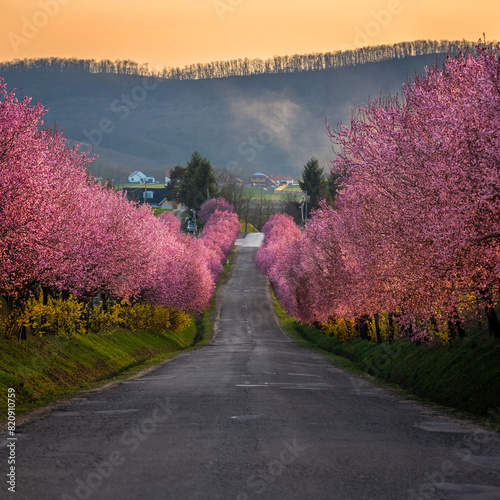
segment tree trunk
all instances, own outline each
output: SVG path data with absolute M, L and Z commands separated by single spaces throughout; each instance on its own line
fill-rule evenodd
M 388 313 L 389 334 L 388 339 L 389 343 L 393 344 L 392 343 L 394 342 L 395 332 L 394 328 L 395 328 L 393 317 L 392 313 Z
M 18 331 L 18 340 L 26 340 L 27 338 L 27 334 L 26 327 L 23 323 L 23 325 L 21 325 Z M 20 315 L 22 316 L 24 312 L 24 304 L 18 299 L 17 298 L 14 302 L 14 308 L 18 310 Z
M 356 325 L 361 339 L 369 340 L 370 338 L 368 334 L 368 317 L 366 316 L 362 316 L 356 320 Z
M 108 298 L 106 293 L 102 292 L 101 295 L 102 305 L 102 309 L 105 313 L 106 312 L 108 311 Z
M 466 334 L 466 332 L 463 326 L 463 323 L 459 316 L 458 312 L 455 308 L 454 312 L 457 319 L 457 326 L 458 336 L 461 338 L 465 338 Z
M 481 291 L 481 297 L 484 303 L 484 308 L 486 317 L 488 322 L 488 326 L 489 334 L 493 336 L 497 339 L 500 338 L 500 323 L 496 314 L 495 309 L 493 304 L 492 295 L 490 291 Z
M 379 318 L 379 314 L 377 312 L 374 316 L 375 327 L 376 333 L 377 343 L 381 344 L 383 340 L 381 334 Z
M 89 333 L 90 329 L 90 318 L 93 307 L 93 299 L 90 299 L 87 303 L 85 309 L 84 308 L 85 314 L 86 327 L 85 329 L 86 333 Z
M 42 305 L 47 307 L 48 303 L 49 291 L 50 291 L 48 287 L 43 286 L 41 287 L 42 291 Z M 40 334 L 43 335 L 47 333 L 47 327 L 46 329 L 47 321 L 47 313 L 43 313 L 42 318 L 42 322 L 40 330 Z
M 494 308 L 491 304 L 487 304 L 485 308 L 485 312 L 488 322 L 488 327 L 490 335 L 495 336 L 493 337 L 500 340 L 500 323 L 497 316 Z

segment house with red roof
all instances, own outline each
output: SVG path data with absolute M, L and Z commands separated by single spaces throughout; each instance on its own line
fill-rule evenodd
M 289 185 L 294 182 L 294 179 L 291 178 L 286 176 L 278 175 L 274 175 L 270 177 L 271 180 L 277 184 L 275 185 L 282 185 L 284 184 Z

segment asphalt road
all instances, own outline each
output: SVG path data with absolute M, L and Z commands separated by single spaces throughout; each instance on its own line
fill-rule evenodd
M 286 339 L 277 325 L 268 300 L 266 279 L 252 266 L 261 235 L 248 235 L 242 243 L 232 277 L 225 290 L 218 334 L 212 345 L 180 355 L 151 373 L 74 401 L 43 418 L 20 427 L 16 444 L 17 463 L 16 494 L 11 498 L 40 500 L 67 499 L 131 500 L 140 499 L 404 499 L 431 498 L 491 500 L 500 498 L 500 437 L 472 424 L 459 421 L 348 374 L 330 365 L 321 355 L 302 349 Z M 0 437 L 3 449 L 1 498 L 9 498 L 5 476 L 5 436 Z

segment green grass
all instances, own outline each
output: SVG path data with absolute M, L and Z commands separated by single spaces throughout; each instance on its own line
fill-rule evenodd
M 270 191 L 266 191 L 262 188 L 245 188 L 245 194 L 252 194 L 254 201 L 258 200 L 262 197 L 264 199 L 268 200 L 279 201 L 283 199 L 286 193 L 291 193 L 286 189 L 283 191 L 275 193 Z
M 144 183 L 117 183 L 115 186 L 121 190 L 135 188 L 140 188 L 144 189 Z M 165 184 L 162 182 L 157 184 L 147 183 L 147 189 L 158 189 L 165 188 Z
M 74 393 L 79 390 L 91 388 L 110 380 L 131 375 L 147 367 L 165 360 L 173 354 L 193 345 L 196 334 L 194 320 L 191 325 L 179 333 L 169 332 L 131 331 L 119 328 L 111 334 L 100 334 L 92 333 L 73 336 L 69 338 L 49 336 L 39 337 L 31 336 L 25 341 L 0 338 L 0 348 L 2 355 L 2 361 L 0 369 L 0 391 L 6 396 L 8 387 L 16 390 L 16 413 L 21 414 L 33 408 Z M 5 405 L 7 399 L 3 396 L 0 400 L 0 421 L 5 421 L 6 416 Z
M 155 209 L 154 210 L 154 215 L 157 216 L 161 215 L 163 213 L 168 212 L 173 210 L 171 209 L 157 208 Z
M 457 340 L 449 345 L 424 345 L 401 340 L 391 344 L 376 344 L 359 338 L 346 342 L 327 335 L 317 328 L 302 324 L 287 315 L 274 298 L 274 308 L 282 327 L 294 341 L 303 346 L 325 354 L 339 367 L 356 374 L 363 374 L 380 382 L 399 387 L 424 401 L 433 403 L 485 420 L 500 430 L 500 343 L 493 338 L 478 334 L 462 339 Z

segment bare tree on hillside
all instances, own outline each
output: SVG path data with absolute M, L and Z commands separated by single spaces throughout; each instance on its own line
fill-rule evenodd
M 254 194 L 252 190 L 247 188 L 233 177 L 230 177 L 223 185 L 221 189 L 221 197 L 233 205 L 240 219 L 243 219 L 248 224 Z
M 301 203 L 304 199 L 304 194 L 299 191 L 291 191 L 289 192 L 284 192 L 281 199 L 280 204 L 280 211 L 293 217 L 296 224 L 300 225 L 302 221 Z
M 34 58 L 0 63 L 0 72 L 8 70 L 39 70 L 59 72 L 81 72 L 161 77 L 170 80 L 192 80 L 263 74 L 293 73 L 307 71 L 318 71 L 375 62 L 436 53 L 445 54 L 461 50 L 474 49 L 478 42 L 418 40 L 409 42 L 402 42 L 391 45 L 383 45 L 333 52 L 276 56 L 265 60 L 248 58 L 190 64 L 183 67 L 166 67 L 159 71 L 149 69 L 148 64 L 141 64 L 128 60 L 108 60 L 96 61 L 92 59 Z M 495 42 L 480 41 L 484 45 L 494 45 Z
M 273 199 L 265 198 L 263 192 L 261 192 L 260 197 L 256 198 L 252 201 L 250 212 L 249 222 L 251 222 L 258 231 L 261 231 L 263 227 L 267 221 L 274 213 L 278 212 L 279 208 L 279 204 L 274 202 Z

